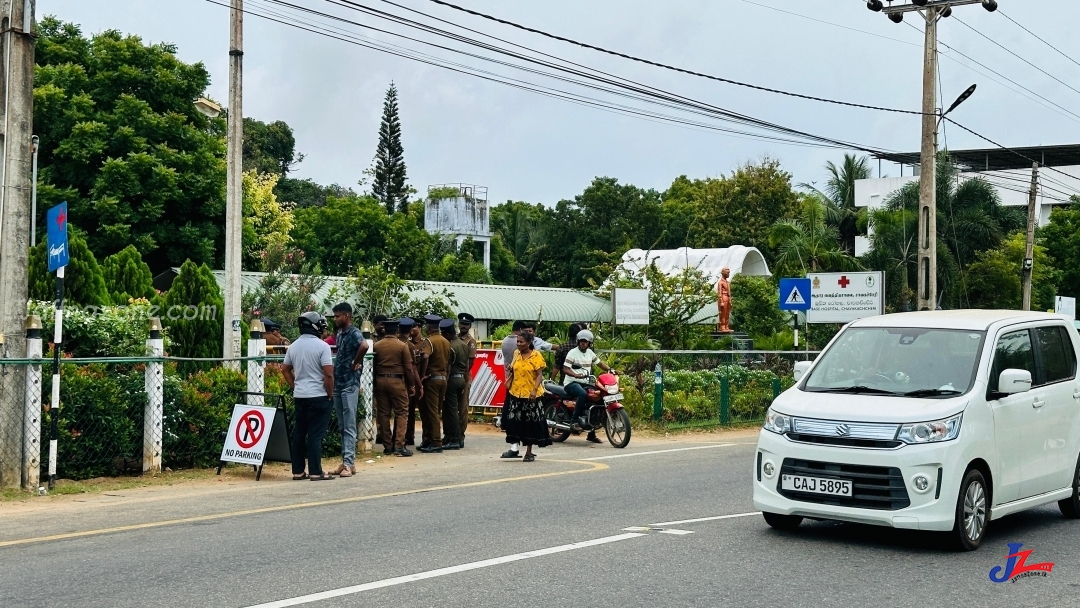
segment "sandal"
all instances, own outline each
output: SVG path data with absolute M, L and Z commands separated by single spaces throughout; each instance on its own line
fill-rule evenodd
M 343 467 L 341 471 L 337 474 L 337 476 L 342 477 L 349 477 L 353 476 L 353 472 L 347 467 Z
M 528 454 L 523 457 L 523 462 L 531 462 L 535 461 L 537 455 L 533 454 Z
M 293 475 L 292 480 L 297 481 L 308 479 L 308 473 L 304 473 L 300 475 Z
M 310 477 L 310 481 L 314 481 L 333 480 L 336 478 L 325 473 L 318 476 L 314 476 Z

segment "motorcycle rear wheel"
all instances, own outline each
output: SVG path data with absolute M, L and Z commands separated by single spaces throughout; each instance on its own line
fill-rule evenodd
M 631 437 L 631 423 L 628 415 L 625 410 L 620 408 L 607 413 L 605 426 L 605 430 L 609 443 L 616 448 L 624 448 L 629 444 Z
M 546 419 L 560 423 L 569 425 L 570 421 L 565 409 L 560 412 L 556 404 L 552 403 L 545 407 L 545 415 Z M 551 439 L 555 442 L 563 442 L 567 440 L 572 432 L 568 429 L 564 431 L 549 426 L 549 431 Z

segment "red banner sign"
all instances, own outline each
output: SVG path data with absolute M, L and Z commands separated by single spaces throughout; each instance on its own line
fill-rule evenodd
M 505 370 L 503 356 L 501 350 L 478 350 L 472 369 L 472 382 L 470 390 L 470 405 L 476 407 L 501 407 L 505 400 Z

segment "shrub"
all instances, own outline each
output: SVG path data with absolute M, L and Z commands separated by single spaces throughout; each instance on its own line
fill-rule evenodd
M 153 277 L 149 267 L 142 259 L 141 255 L 133 245 L 129 245 L 121 251 L 106 257 L 101 264 L 105 283 L 108 290 L 113 304 L 124 305 L 137 298 L 148 299 L 153 298 L 156 294 L 153 284 Z
M 732 302 L 732 328 L 748 334 L 753 338 L 772 335 L 783 330 L 787 325 L 788 314 L 778 309 L 778 290 L 770 278 L 744 275 L 738 275 L 731 280 Z
M 232 406 L 237 402 L 238 392 L 246 390 L 246 380 L 239 371 L 224 366 L 194 373 L 181 383 L 177 392 L 173 387 L 164 405 L 163 466 L 205 467 L 217 464 L 222 444 L 222 432 L 227 430 L 232 412 Z

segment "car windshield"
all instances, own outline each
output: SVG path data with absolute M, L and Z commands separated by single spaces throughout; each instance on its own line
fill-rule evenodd
M 859 393 L 928 398 L 955 396 L 966 393 L 972 385 L 985 334 L 979 331 L 915 328 L 875 328 L 849 328 L 823 353 L 803 386 L 803 390 L 814 392 Z

